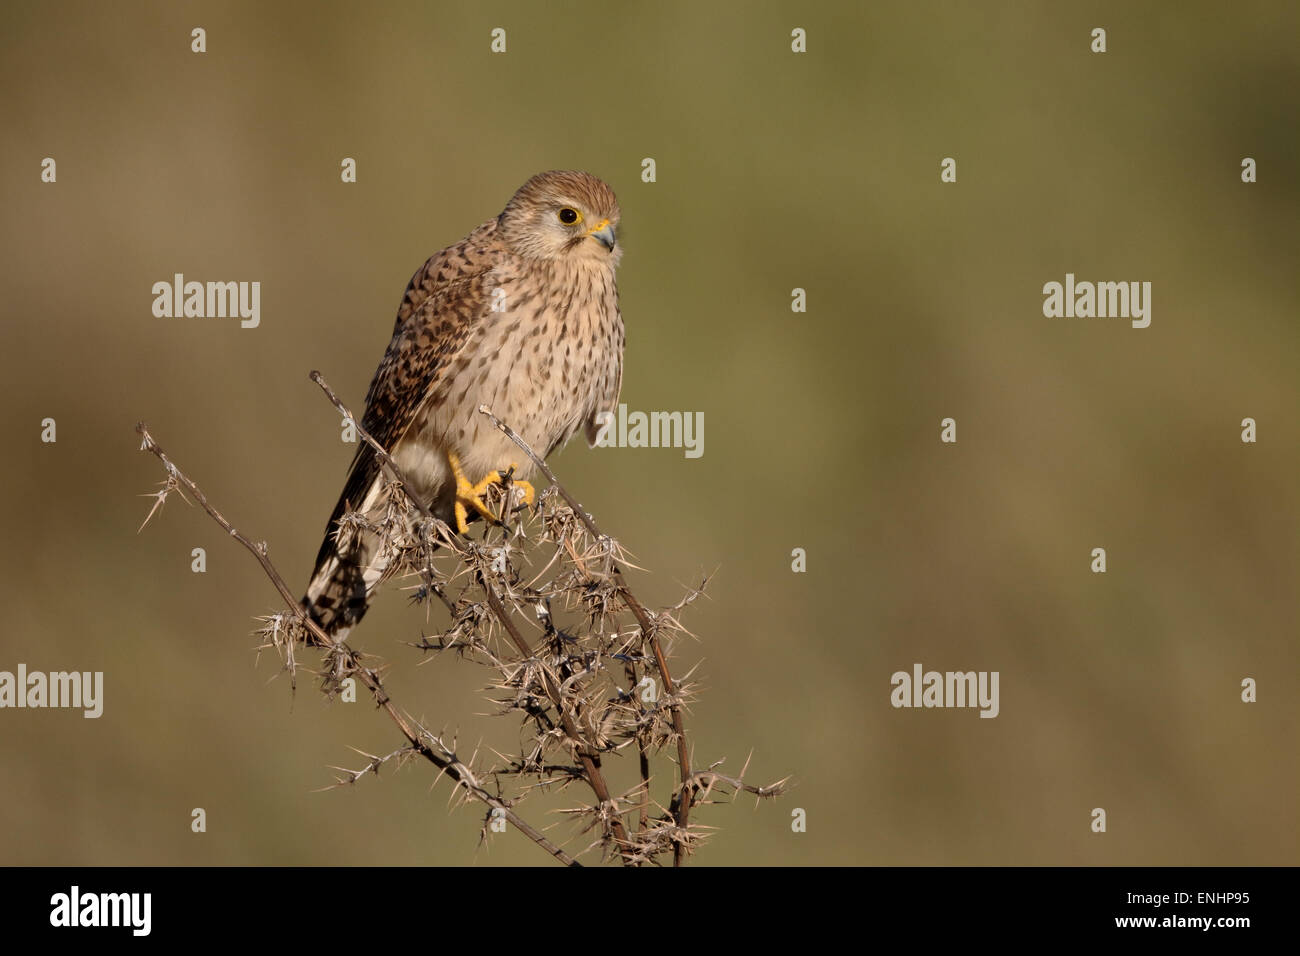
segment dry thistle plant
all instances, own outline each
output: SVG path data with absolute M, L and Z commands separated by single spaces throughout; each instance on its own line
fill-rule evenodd
M 520 504 L 521 490 L 507 481 L 490 489 L 490 505 L 499 519 L 477 540 L 458 534 L 405 493 L 402 471 L 356 420 L 316 371 L 311 377 L 381 459 L 387 484 L 387 504 L 378 514 L 347 513 L 334 531 L 343 540 L 362 531 L 374 533 L 389 564 L 386 576 L 411 579 L 415 601 L 443 606 L 449 621 L 441 631 L 410 644 L 424 654 L 450 651 L 489 670 L 488 692 L 499 716 L 521 722 L 519 750 L 483 765 L 457 755 L 455 742 L 432 732 L 391 700 L 380 677 L 382 662 L 327 634 L 308 616 L 269 559 L 267 546 L 238 532 L 166 454 L 141 422 L 142 448 L 161 460 L 167 475 L 145 522 L 151 519 L 172 492 L 193 497 L 225 531 L 255 556 L 287 606 L 262 620 L 259 650 L 275 649 L 295 688 L 302 649 L 318 650 L 320 690 L 332 699 L 350 679 L 364 685 L 406 738 L 405 745 L 354 770 L 340 769 L 335 786 L 349 785 L 391 763 L 401 766 L 422 758 L 452 780 L 456 802 L 478 801 L 486 806 L 480 839 L 507 822 L 561 863 L 579 866 L 577 858 L 593 851 L 627 865 L 680 863 L 696 848 L 708 830 L 692 820 L 692 809 L 746 792 L 761 800 L 783 794 L 787 780 L 761 787 L 744 782 L 747 766 L 734 778 L 718 771 L 721 761 L 694 771 L 683 715 L 696 693 L 690 674 L 674 679 L 668 665 L 673 639 L 688 634 L 678 615 L 703 592 L 704 582 L 671 607 L 650 612 L 631 594 L 621 569 L 629 563 L 618 542 L 602 532 L 535 453 L 485 406 L 479 409 L 525 452 L 552 484 L 538 495 L 531 513 Z M 568 842 L 585 837 L 586 845 L 570 853 L 521 816 L 519 807 L 533 793 L 556 789 L 582 791 L 586 799 L 562 814 L 574 821 Z M 678 767 L 662 784 L 652 771 L 674 758 Z M 611 770 L 626 782 L 616 789 Z

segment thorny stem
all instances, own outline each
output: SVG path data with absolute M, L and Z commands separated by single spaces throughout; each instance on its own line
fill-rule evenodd
M 570 781 L 585 781 L 597 799 L 596 805 L 563 812 L 586 814 L 600 830 L 606 850 L 615 850 L 624 865 L 641 866 L 672 846 L 674 866 L 680 866 L 694 841 L 689 822 L 692 806 L 707 804 L 718 785 L 764 798 L 784 793 L 786 781 L 758 787 L 716 771 L 721 762 L 692 773 L 683 720 L 684 698 L 669 669 L 658 631 L 677 625 L 666 612 L 652 615 L 631 593 L 619 564 L 624 556 L 616 541 L 603 533 L 547 466 L 518 435 L 483 405 L 479 409 L 539 467 L 568 509 L 537 503 L 544 539 L 556 543 L 556 552 L 523 594 L 517 594 L 509 573 L 497 582 L 497 570 L 487 571 L 488 535 L 478 545 L 466 543 L 433 514 L 429 504 L 405 490 L 411 486 L 391 455 L 355 418 L 317 371 L 310 376 L 374 453 L 392 497 L 382 522 L 373 525 L 365 514 L 348 514 L 347 528 L 370 528 L 386 546 L 395 532 L 397 560 L 424 581 L 420 591 L 437 595 L 452 616 L 452 625 L 436 646 L 455 646 L 465 637 L 502 672 L 502 688 L 519 687 L 510 709 L 524 710 L 541 727 L 534 754 L 521 753 L 515 773 L 559 772 Z M 326 665 L 323 689 L 329 694 L 345 676 L 358 676 L 410 744 L 382 758 L 375 755 L 362 771 L 345 771 L 341 782 L 353 782 L 394 757 L 419 754 L 453 779 L 456 788 L 491 808 L 563 864 L 577 866 L 577 861 L 517 815 L 518 798 L 501 792 L 497 769 L 481 780 L 449 744 L 391 701 L 375 666 L 343 641 L 325 633 L 293 595 L 268 557 L 266 544 L 242 536 L 173 463 L 139 422 L 143 446 L 163 463 L 168 477 L 144 524 L 161 508 L 169 491 L 189 492 L 220 527 L 253 554 L 291 611 L 272 616 L 269 642 L 282 651 L 292 684 L 296 672 L 292 649 L 298 644 L 322 648 Z M 606 668 L 599 660 L 611 651 L 598 649 L 573 656 L 564 645 L 579 640 L 556 628 L 550 615 L 550 593 L 578 593 L 597 602 L 599 620 L 620 602 L 638 623 L 640 652 L 633 652 L 635 633 L 614 657 L 622 661 L 630 689 L 605 697 L 590 680 Z M 668 736 L 676 740 L 681 779 L 673 791 L 666 816 L 651 822 L 650 756 Z M 634 738 L 637 744 L 639 784 L 625 794 L 612 794 L 601 766 L 602 754 L 618 752 Z M 443 581 L 430 562 L 431 552 L 445 546 L 470 574 L 480 598 L 453 597 L 449 586 L 459 574 Z M 515 512 L 511 470 L 503 473 L 500 512 L 489 523 L 502 529 L 501 556 L 512 546 L 509 520 Z M 494 621 L 522 657 L 519 671 L 488 649 L 493 630 L 477 631 L 481 623 Z M 540 659 L 521 629 L 522 600 L 532 601 L 545 630 Z M 657 669 L 667 699 L 647 710 L 636 698 L 643 671 Z M 573 547 L 572 533 L 583 527 L 602 568 L 594 575 Z M 561 735 L 576 766 L 547 765 L 543 756 L 547 743 Z M 574 576 L 556 592 L 554 582 L 534 588 L 554 562 L 570 563 Z M 391 531 L 403 508 L 410 506 L 401 531 Z M 292 623 L 282 640 L 278 630 L 287 621 Z M 645 661 L 647 643 L 655 662 Z
M 639 731 L 637 735 L 638 759 L 638 769 L 640 777 L 640 787 L 641 795 L 638 813 L 638 823 L 641 830 L 647 829 L 649 825 L 650 775 L 650 760 L 646 735 Z M 630 661 L 624 666 L 630 688 L 629 692 L 635 702 L 640 685 L 640 678 L 635 662 Z
M 581 866 L 578 862 L 515 813 L 510 806 L 482 786 L 468 767 L 436 737 L 398 708 L 388 695 L 377 673 L 361 663 L 359 655 L 351 647 L 327 634 L 306 613 L 269 559 L 265 542 L 255 543 L 234 528 L 208 500 L 199 487 L 174 464 L 150 434 L 145 423 L 139 422 L 135 428 L 142 437 L 142 450 L 151 452 L 163 463 L 169 479 L 190 493 L 216 523 L 256 558 L 286 604 L 319 644 L 340 657 L 348 670 L 358 675 L 378 704 L 389 716 L 417 752 L 466 790 L 468 794 L 502 813 L 523 834 L 566 866 Z
M 676 825 L 684 831 L 688 828 L 695 787 L 690 767 L 690 760 L 680 704 L 676 697 L 676 687 L 671 676 L 655 627 L 644 607 L 631 593 L 617 564 L 611 561 L 611 576 L 622 598 L 636 618 L 643 634 L 650 643 L 668 698 L 677 745 L 680 775 L 680 787 L 673 801 L 672 811 Z M 494 415 L 488 405 L 480 405 L 478 410 L 523 451 L 555 487 L 594 538 L 604 541 L 610 540 L 599 529 L 593 520 L 560 482 L 550 468 L 514 430 Z M 677 842 L 674 846 L 674 866 L 680 866 L 685 856 L 685 843 Z

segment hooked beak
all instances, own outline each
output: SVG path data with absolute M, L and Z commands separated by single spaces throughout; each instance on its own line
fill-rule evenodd
M 604 219 L 596 227 L 588 231 L 587 235 L 601 243 L 608 251 L 613 251 L 616 241 L 615 233 L 608 219 Z

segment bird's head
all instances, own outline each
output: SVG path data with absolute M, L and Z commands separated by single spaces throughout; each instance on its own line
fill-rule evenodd
M 533 176 L 514 195 L 499 218 L 499 228 L 504 239 L 514 252 L 524 257 L 556 260 L 585 261 L 615 265 L 622 254 L 614 233 L 620 218 L 618 202 L 611 188 L 595 176 L 579 171 L 550 171 Z

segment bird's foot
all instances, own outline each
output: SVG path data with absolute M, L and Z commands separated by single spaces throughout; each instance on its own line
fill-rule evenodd
M 448 462 L 456 481 L 454 512 L 457 530 L 464 535 L 468 530 L 468 520 L 470 508 L 495 525 L 500 523 L 497 517 L 487 506 L 483 496 L 491 485 L 505 483 L 507 473 L 512 474 L 518 466 L 512 462 L 506 473 L 499 471 L 490 472 L 480 483 L 472 484 L 462 471 L 458 457 L 454 452 L 448 452 Z M 524 491 L 524 505 L 531 506 L 535 500 L 535 490 L 529 482 L 511 478 L 511 483 Z

